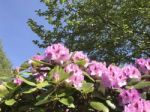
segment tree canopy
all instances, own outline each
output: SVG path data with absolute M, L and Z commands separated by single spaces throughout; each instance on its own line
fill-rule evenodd
M 11 70 L 11 64 L 7 57 L 6 56 L 4 50 L 3 52 L 3 48 L 1 42 L 0 43 L 0 82 L 2 80 L 6 80 L 8 75 L 10 78 Z
M 109 63 L 119 63 L 132 62 L 135 58 L 142 57 L 150 57 L 150 0 L 133 0 L 135 1 L 127 0 L 41 0 L 41 2 L 45 4 L 47 8 L 46 10 L 40 9 L 36 11 L 37 15 L 44 18 L 48 23 L 50 27 L 49 29 L 46 28 L 44 23 L 39 23 L 32 19 L 28 19 L 28 24 L 33 31 L 41 38 L 33 41 L 33 42 L 40 47 L 46 47 L 50 44 L 60 42 L 64 43 L 68 47 L 73 51 L 76 50 L 81 50 L 88 54 L 91 59 L 99 60 L 103 60 Z

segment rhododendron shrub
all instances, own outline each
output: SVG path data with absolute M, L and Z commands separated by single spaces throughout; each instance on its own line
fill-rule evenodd
M 50 46 L 46 49 L 43 55 L 36 55 L 24 63 L 18 68 L 14 72 L 16 75 L 11 82 L 4 82 L 0 87 L 0 108 L 2 112 L 150 112 L 150 59 L 145 59 L 141 58 L 136 60 L 135 64 L 127 64 L 122 67 L 118 66 L 114 64 L 108 65 L 104 62 L 98 62 L 94 60 L 91 60 L 81 51 L 70 52 L 63 44 L 58 43 Z

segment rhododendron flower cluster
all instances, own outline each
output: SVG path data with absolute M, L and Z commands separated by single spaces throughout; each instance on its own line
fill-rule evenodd
M 145 100 L 141 98 L 140 93 L 135 89 L 131 89 L 127 90 L 124 90 L 121 92 L 119 96 L 120 102 L 124 107 L 124 112 L 149 112 L 150 110 L 150 102 Z
M 32 74 L 34 75 L 37 82 L 43 82 L 45 77 L 46 77 L 47 74 L 45 73 L 34 73 L 36 74 Z
M 27 73 L 31 73 L 28 77 L 29 80 L 33 80 L 33 84 L 28 81 L 23 80 L 18 77 L 12 82 L 18 86 L 22 86 L 22 83 L 26 83 L 32 86 L 38 85 L 37 87 L 32 89 L 25 93 L 37 91 L 36 90 L 38 87 L 38 93 L 42 94 L 43 91 L 48 92 L 52 90 L 51 95 L 58 96 L 52 100 L 60 100 L 58 102 L 68 106 L 68 107 L 63 110 L 70 110 L 67 108 L 73 108 L 76 106 L 71 102 L 74 96 L 69 96 L 78 94 L 75 98 L 79 97 L 77 98 L 81 99 L 74 102 L 82 102 L 82 100 L 87 98 L 85 102 L 89 103 L 91 99 L 92 100 L 101 98 L 100 101 L 104 101 L 104 105 L 106 103 L 105 101 L 110 99 L 115 102 L 117 101 L 119 105 L 112 108 L 114 109 L 119 108 L 123 108 L 122 112 L 150 112 L 150 101 L 143 98 L 142 99 L 142 95 L 145 91 L 150 89 L 148 85 L 149 83 L 149 79 L 144 79 L 143 76 L 150 73 L 150 59 L 145 59 L 143 58 L 137 59 L 135 64 L 127 64 L 122 67 L 112 64 L 108 65 L 104 62 L 100 62 L 91 60 L 81 51 L 70 52 L 68 48 L 67 48 L 62 44 L 59 43 L 55 44 L 50 45 L 52 46 L 47 47 L 43 55 L 36 55 L 31 58 L 28 63 L 29 65 L 25 71 Z M 60 94 L 64 89 L 67 85 L 77 91 L 75 94 L 70 92 L 68 96 L 65 96 L 67 93 Z M 91 102 L 93 103 L 85 106 L 91 109 L 92 106 L 95 110 L 102 111 L 97 107 L 93 107 L 95 103 Z M 102 88 L 106 90 L 102 92 L 104 93 L 97 98 L 98 94 L 101 94 L 99 87 L 104 87 Z M 113 106 L 107 105 L 109 108 L 105 110 L 109 110 Z M 136 83 L 135 81 L 132 85 L 132 79 L 136 79 Z M 141 86 L 140 83 L 141 82 L 147 85 Z M 97 105 L 102 104 L 96 102 L 96 106 Z M 83 103 L 75 107 L 80 107 Z M 114 99 L 113 92 L 115 92 L 115 97 Z M 50 89 L 46 89 L 49 85 Z M 42 87 L 42 92 L 39 91 Z M 100 97 L 104 95 L 103 99 Z M 56 95 L 55 92 L 59 92 Z M 66 103 L 63 101 L 69 101 Z M 64 107 L 59 105 L 58 107 Z M 69 105 L 68 102 L 72 103 Z M 96 112 L 94 111 L 89 111 L 90 112 Z M 63 97 L 65 99 L 60 99 Z M 57 97 L 62 96 L 59 98 Z M 68 98 L 70 99 L 65 100 Z M 44 101 L 47 102 L 49 101 Z M 83 99 L 82 98 L 83 95 Z
M 107 70 L 106 70 L 102 76 L 102 81 L 105 87 L 114 88 L 118 88 L 126 85 L 127 81 L 126 83 L 127 78 L 126 75 L 123 74 L 123 70 L 121 68 L 114 65 L 110 65 Z
M 72 59 L 75 63 L 76 62 L 79 61 L 84 60 L 86 64 L 90 61 L 89 60 L 87 56 L 88 55 L 86 55 L 81 51 L 77 51 L 73 54 Z
M 124 111 L 122 112 L 150 112 L 150 101 L 147 101 L 143 99 L 138 99 L 140 100 L 137 100 L 125 106 Z
M 61 44 L 54 44 L 54 45 L 47 47 L 47 49 L 45 51 L 45 57 L 48 61 L 49 59 L 49 62 L 54 61 L 58 63 L 63 63 L 65 61 L 69 60 L 70 55 L 69 54 L 69 50 Z
M 136 63 L 138 67 L 141 71 L 142 72 L 147 74 L 150 73 L 150 57 L 149 59 L 139 58 L 141 59 L 137 59 L 136 62 Z
M 68 79 L 65 81 L 74 85 L 74 87 L 79 88 L 77 89 L 81 88 L 83 80 L 84 80 L 84 76 L 82 74 L 82 70 L 79 70 L 81 69 L 77 66 L 79 65 L 73 64 L 68 64 L 70 65 L 66 66 L 65 70 L 67 73 L 71 73 L 73 75 Z
M 119 95 L 119 100 L 122 106 L 123 104 L 123 106 L 130 103 L 135 102 L 135 101 L 140 99 L 140 93 L 135 89 L 130 89 L 128 90 L 122 90 L 120 94 Z
M 31 58 L 34 60 L 35 60 L 39 61 L 44 60 L 44 56 L 38 55 L 36 55 Z
M 140 72 L 135 66 L 131 65 L 127 65 L 123 67 L 123 72 L 125 75 L 126 76 L 128 77 L 126 78 L 135 78 L 140 80 L 141 78 L 141 73 Z
M 101 77 L 103 75 L 101 74 L 105 74 L 103 73 L 107 70 L 106 65 L 106 63 L 99 62 L 93 61 L 91 62 L 90 62 L 88 66 L 87 71 L 91 76 Z

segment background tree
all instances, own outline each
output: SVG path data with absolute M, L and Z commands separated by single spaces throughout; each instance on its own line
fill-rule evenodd
M 11 64 L 7 57 L 6 56 L 4 50 L 3 52 L 3 48 L 1 42 L 0 43 L 0 82 L 9 78 L 6 78 L 9 76 L 10 79 L 11 69 Z
M 28 24 L 33 31 L 40 37 L 41 41 L 35 39 L 33 42 L 40 47 L 45 47 L 52 43 L 62 42 L 68 47 L 72 50 L 82 50 L 88 54 L 92 59 L 100 60 L 104 60 L 109 63 L 119 63 L 130 62 L 139 57 L 150 57 L 150 0 L 133 0 L 135 1 L 128 0 L 41 0 L 47 7 L 46 11 L 40 9 L 36 11 L 37 15 L 46 19 L 52 29 L 48 29 L 44 26 L 48 26 L 46 24 L 40 25 L 35 21 L 29 18 Z

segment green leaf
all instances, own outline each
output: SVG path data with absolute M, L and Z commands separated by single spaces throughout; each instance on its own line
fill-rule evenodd
M 50 2 L 50 0 L 43 0 L 44 3 L 49 4 Z
M 54 69 L 52 69 L 48 75 L 48 80 L 49 80 L 53 79 L 53 75 L 56 73 L 59 74 L 59 80 L 57 82 L 55 81 L 53 82 L 58 83 L 61 82 L 68 78 L 69 78 L 70 74 L 65 72 L 64 69 L 59 66 L 55 66 L 57 67 L 54 67 Z
M 85 72 L 82 73 L 93 82 L 95 82 L 95 81 L 90 75 Z
M 37 90 L 37 88 L 32 88 L 30 89 L 25 91 L 22 93 L 29 94 Z
M 50 84 L 46 81 L 39 83 L 35 86 L 38 86 L 36 87 L 40 89 L 49 85 Z
M 75 108 L 75 105 L 73 104 L 74 100 L 72 96 L 68 96 L 70 97 L 62 98 L 60 99 L 59 102 L 69 107 L 70 108 Z
M 150 87 L 150 81 L 141 81 L 135 85 L 134 84 L 134 88 L 139 89 L 145 88 L 146 87 Z
M 92 83 L 83 82 L 82 88 L 81 89 L 82 93 L 90 93 L 94 91 L 94 84 Z
M 20 71 L 23 70 L 27 70 L 25 69 L 29 68 L 30 65 L 29 65 L 28 61 L 25 61 L 20 67 Z
M 35 62 L 35 65 L 42 65 L 40 64 L 52 66 L 51 64 L 43 61 L 36 60 L 32 60 L 34 64 Z
M 116 109 L 115 103 L 114 105 L 110 100 L 106 100 L 107 105 L 111 108 L 114 109 Z
M 95 101 L 91 101 L 93 102 L 90 102 L 90 106 L 94 109 L 102 112 L 109 112 L 109 110 L 103 103 Z
M 45 96 L 41 96 L 38 98 L 38 102 L 34 105 L 37 106 L 42 105 L 46 103 L 50 102 L 49 97 L 49 95 Z
M 10 106 L 14 105 L 16 101 L 13 99 L 8 99 L 10 100 L 6 100 L 5 103 L 6 105 Z
M 99 83 L 100 84 L 98 88 L 98 91 L 104 95 L 105 95 L 106 88 L 104 86 L 101 81 L 97 83 Z
M 48 23 L 51 24 L 53 20 L 54 19 L 50 16 L 49 18 L 48 16 Z
M 64 69 L 58 66 L 56 68 L 56 73 L 57 71 L 60 75 L 60 81 L 64 81 L 65 79 L 69 78 L 70 74 L 65 72 Z
M 18 87 L 12 82 L 4 82 L 4 85 L 9 89 L 14 90 Z
M 142 79 L 150 79 L 150 74 L 146 74 L 148 75 L 142 75 Z
M 19 77 L 22 81 L 31 86 L 36 86 L 36 84 L 35 83 L 28 80 L 19 75 L 18 74 L 18 79 Z
M 4 97 L 5 95 L 9 93 L 9 92 L 5 86 L 4 85 L 0 85 L 0 98 Z
M 78 60 L 80 61 L 76 61 L 75 63 L 80 66 L 84 66 L 86 63 L 86 61 L 84 60 Z
M 62 4 L 66 2 L 68 0 L 60 0 L 61 5 Z
M 140 81 L 138 79 L 132 78 L 134 79 L 129 79 L 128 84 L 126 85 L 131 86 L 136 84 Z
M 65 88 L 63 89 L 58 91 L 57 93 L 57 97 L 60 98 L 67 96 L 71 96 L 76 90 L 73 88 Z

